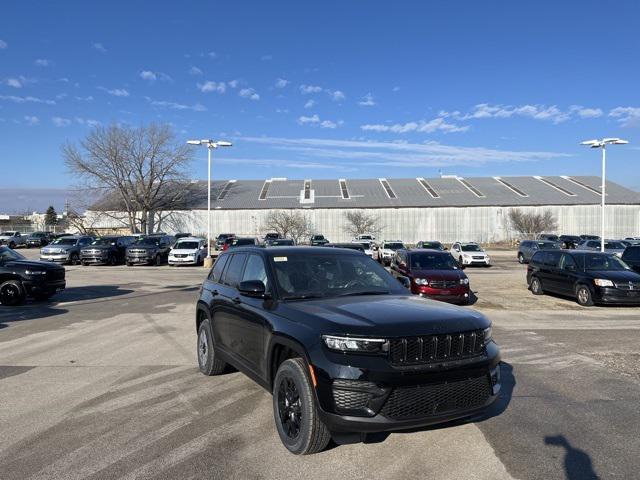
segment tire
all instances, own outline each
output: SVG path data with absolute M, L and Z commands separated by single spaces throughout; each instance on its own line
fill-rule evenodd
M 82 266 L 88 266 L 89 264 L 88 262 L 84 261 L 81 262 Z
M 116 259 L 114 255 L 110 255 L 108 258 L 108 263 L 107 261 L 108 266 L 115 266 L 117 263 Z
M 160 255 L 156 255 L 154 263 L 155 266 L 160 266 L 162 262 L 161 256 Z
M 285 360 L 279 367 L 274 381 L 273 392 L 273 400 L 274 418 L 281 441 L 290 452 L 297 455 L 303 455 L 316 453 L 325 449 L 331 437 L 329 430 L 320 419 L 315 404 L 313 388 L 307 374 L 308 368 L 305 361 L 299 358 Z
M 463 259 L 461 255 L 458 260 L 459 265 L 462 266 L 463 266 Z
M 226 363 L 217 357 L 213 346 L 211 325 L 209 320 L 207 319 L 202 321 L 198 330 L 197 345 L 197 353 L 199 369 L 204 375 L 210 376 L 222 374 L 226 367 Z
M 78 265 L 79 263 L 79 257 L 77 253 L 73 253 L 70 257 L 69 262 L 70 265 Z
M 576 300 L 578 304 L 585 307 L 594 305 L 593 297 L 590 288 L 586 285 L 578 285 L 576 288 Z
M 0 284 L 0 304 L 7 306 L 13 306 L 21 304 L 25 300 L 26 294 L 21 282 L 17 280 L 8 280 Z
M 534 276 L 531 280 L 530 283 L 529 288 L 534 295 L 543 295 L 544 293 L 540 279 L 539 278 Z
M 126 265 L 129 267 L 133 266 L 133 263 L 132 262 L 128 262 L 127 260 Z
M 525 261 L 524 257 L 522 253 L 519 253 L 518 256 L 518 261 L 520 264 L 524 264 L 525 262 Z
M 13 241 L 9 243 L 8 246 L 11 249 L 15 249 L 16 247 L 15 241 L 14 243 Z

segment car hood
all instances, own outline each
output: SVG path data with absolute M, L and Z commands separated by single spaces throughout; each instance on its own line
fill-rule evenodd
M 280 307 L 283 315 L 297 322 L 308 323 L 326 334 L 337 334 L 394 337 L 448 333 L 487 328 L 491 324 L 483 315 L 475 311 L 411 295 L 382 295 L 380 296 L 362 296 L 291 302 L 282 303 Z
M 480 256 L 487 256 L 487 253 L 483 251 L 477 252 L 473 252 L 464 251 L 460 253 L 463 255 Z
M 457 280 L 462 278 L 466 278 L 465 273 L 461 270 L 413 270 L 412 274 L 414 278 L 426 278 L 432 280 Z
M 113 248 L 114 248 L 114 246 L 102 245 L 90 245 L 82 248 L 82 251 L 95 250 L 109 250 Z
M 630 270 L 618 271 L 595 271 L 591 270 L 587 272 L 589 273 L 595 278 L 605 279 L 610 280 L 616 282 L 630 282 L 628 281 L 639 282 L 640 280 L 640 275 L 636 272 Z
M 64 270 L 64 267 L 52 263 L 36 261 L 20 260 L 15 260 L 6 263 L 3 265 L 7 268 L 14 268 L 22 270 L 32 269 L 37 270 L 44 270 L 49 271 L 60 270 Z
M 66 250 L 70 249 L 75 248 L 78 246 L 76 245 L 54 245 L 52 244 L 42 248 L 41 251 L 44 252 L 55 251 L 63 249 Z
M 194 254 L 198 252 L 200 250 L 198 249 L 171 249 L 170 253 L 187 254 Z

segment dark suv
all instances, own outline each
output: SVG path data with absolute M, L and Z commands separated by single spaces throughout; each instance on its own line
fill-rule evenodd
M 98 264 L 114 265 L 124 263 L 126 248 L 136 240 L 133 236 L 106 236 L 98 238 L 88 246 L 80 250 L 81 265 Z
M 8 306 L 17 305 L 23 302 L 27 296 L 31 296 L 38 300 L 44 300 L 49 298 L 57 292 L 64 289 L 66 285 L 64 267 L 54 264 L 36 261 L 27 261 L 24 256 L 5 246 L 0 246 L 0 304 Z
M 324 237 L 324 235 L 319 234 L 315 234 L 310 237 L 310 245 L 313 246 L 322 246 L 327 244 L 331 242 Z
M 365 433 L 406 429 L 440 423 L 477 414 L 497 399 L 500 388 L 499 349 L 492 339 L 490 321 L 481 314 L 429 301 L 412 295 L 379 264 L 365 255 L 344 249 L 301 247 L 271 249 L 240 247 L 221 254 L 202 286 L 196 309 L 197 355 L 200 371 L 206 375 L 223 374 L 227 363 L 240 370 L 273 394 L 273 406 L 276 428 L 285 447 L 295 454 L 315 453 L 324 449 L 332 436 L 338 440 L 361 438 Z
M 410 281 L 410 289 L 412 293 L 442 301 L 461 304 L 468 304 L 470 299 L 469 280 L 458 263 L 454 259 L 449 252 L 426 249 L 417 249 L 413 250 L 398 250 L 391 263 L 390 272 L 396 277 L 407 277 Z
M 171 248 L 174 242 L 174 238 L 167 235 L 151 235 L 139 238 L 136 242 L 129 245 L 126 249 L 125 259 L 127 266 L 131 266 L 135 264 L 159 265 L 168 260 L 168 256 Z
M 627 247 L 621 257 L 624 262 L 636 272 L 640 273 L 640 245 L 633 245 Z
M 218 250 L 223 250 L 225 243 L 226 240 L 235 237 L 235 234 L 231 233 L 223 233 L 218 235 L 215 242 L 215 249 Z
M 606 253 L 587 251 L 570 250 L 562 251 L 538 251 L 532 258 L 527 269 L 527 282 L 532 293 L 538 295 L 548 292 L 574 297 L 581 306 L 589 306 L 599 303 L 627 304 L 640 305 L 640 276 L 615 255 Z
M 33 232 L 27 236 L 26 240 L 26 244 L 27 248 L 36 247 L 43 247 L 49 244 L 52 240 L 51 235 L 46 232 Z
M 538 240 L 524 240 L 520 243 L 517 255 L 518 263 L 523 264 L 528 263 L 536 252 L 540 250 L 560 250 L 562 245 L 554 241 Z

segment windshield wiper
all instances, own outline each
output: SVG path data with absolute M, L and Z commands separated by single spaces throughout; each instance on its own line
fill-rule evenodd
M 339 297 L 349 296 L 366 295 L 385 295 L 390 293 L 390 291 L 386 290 L 367 290 L 363 291 L 360 291 L 350 292 L 342 294 L 336 295 Z
M 284 297 L 283 296 L 283 300 L 294 300 L 311 299 L 324 298 L 325 296 L 324 294 L 316 293 L 306 293 L 308 294 L 292 295 Z

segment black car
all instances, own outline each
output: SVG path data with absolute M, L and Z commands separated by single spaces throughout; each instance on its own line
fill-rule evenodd
M 327 243 L 323 245 L 324 247 L 335 248 L 340 248 L 359 251 L 360 252 L 365 253 L 365 248 L 364 244 L 360 243 L 356 243 L 346 242 L 344 243 Z
M 293 239 L 285 238 L 277 238 L 279 239 L 274 239 L 266 240 L 265 243 L 266 246 L 274 247 L 275 246 L 294 246 L 296 245 L 294 240 Z
M 543 233 L 538 235 L 538 239 L 541 240 L 554 242 L 558 242 L 559 240 L 559 236 L 555 234 L 554 234 Z
M 367 256 L 353 251 L 320 247 L 305 247 L 270 249 L 244 247 L 222 253 L 203 284 L 196 308 L 197 354 L 200 371 L 206 375 L 222 374 L 228 363 L 243 372 L 272 394 L 276 428 L 285 447 L 297 455 L 322 451 L 332 437 L 339 441 L 359 439 L 366 433 L 407 429 L 449 421 L 478 414 L 497 399 L 500 388 L 499 349 L 492 339 L 490 321 L 479 313 L 413 296 L 379 264 Z
M 597 235 L 585 234 L 581 234 L 583 235 L 579 235 L 581 241 L 588 240 L 600 240 L 601 237 Z
M 420 241 L 416 244 L 415 248 L 420 249 L 430 249 L 442 251 L 445 251 L 446 249 L 442 243 L 438 241 Z
M 26 244 L 27 248 L 38 247 L 43 247 L 47 245 L 52 241 L 52 237 L 50 233 L 46 232 L 33 232 L 27 236 L 26 240 Z
M 327 244 L 330 243 L 329 240 L 324 237 L 324 235 L 319 234 L 315 234 L 310 237 L 310 245 L 313 246 L 322 246 Z
M 235 234 L 231 233 L 223 233 L 218 235 L 215 242 L 215 249 L 218 250 L 222 250 L 224 246 L 227 239 L 235 237 Z
M 24 256 L 7 247 L 0 246 L 0 304 L 8 306 L 17 305 L 23 302 L 28 295 L 38 300 L 44 300 L 49 298 L 57 292 L 62 290 L 66 287 L 64 267 L 50 263 L 35 261 L 27 261 Z
M 131 266 L 135 264 L 159 265 L 168 260 L 168 255 L 174 242 L 174 237 L 166 235 L 153 235 L 138 238 L 136 242 L 131 244 L 126 248 L 125 259 L 127 266 Z
M 560 235 L 557 241 L 561 243 L 563 248 L 568 249 L 575 249 L 578 244 L 582 241 L 582 237 L 575 235 Z
M 82 265 L 86 266 L 90 264 L 97 264 L 116 265 L 125 262 L 126 248 L 137 239 L 132 236 L 107 236 L 100 237 L 95 240 L 88 246 L 81 249 L 80 254 L 80 258 Z
M 530 262 L 527 269 L 527 282 L 532 293 L 538 295 L 549 292 L 572 297 L 582 306 L 590 306 L 596 303 L 607 304 L 627 304 L 640 305 L 640 275 L 615 255 L 606 253 L 587 251 L 556 251 L 548 250 L 535 253 Z
M 640 245 L 633 245 L 626 248 L 621 258 L 625 264 L 632 268 L 636 272 L 640 273 Z
M 227 248 L 235 248 L 243 246 L 256 246 L 260 245 L 260 241 L 256 238 L 252 237 L 234 237 L 229 244 Z

